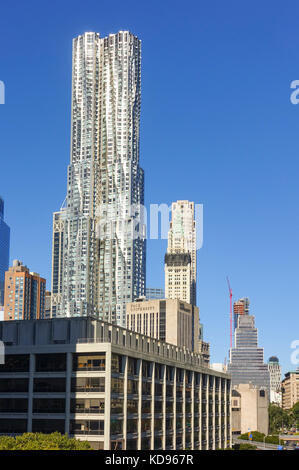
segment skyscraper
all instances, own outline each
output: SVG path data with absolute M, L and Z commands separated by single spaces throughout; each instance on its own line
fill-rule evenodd
M 238 320 L 238 326 L 235 331 L 235 347 L 230 350 L 230 360 L 228 366 L 228 371 L 232 377 L 232 385 L 247 384 L 252 383 L 253 385 L 267 389 L 268 393 L 270 392 L 270 377 L 267 364 L 264 363 L 264 349 L 258 347 L 258 332 L 255 326 L 255 321 L 254 316 L 246 315 L 239 315 Z
M 3 306 L 4 304 L 4 293 L 5 273 L 9 266 L 9 259 L 10 237 L 10 230 L 9 226 L 5 223 L 4 218 L 4 201 L 0 196 L 0 305 Z
M 184 201 L 172 202 L 172 218 L 168 235 L 168 243 L 167 252 L 165 256 L 165 294 L 166 298 L 178 299 L 196 305 L 196 277 L 197 273 L 196 258 L 196 227 L 194 215 L 194 202 Z
M 91 32 L 78 36 L 73 42 L 71 151 L 65 207 L 53 215 L 52 298 L 52 316 L 79 316 L 93 313 L 106 320 L 125 325 L 126 304 L 145 294 L 145 243 L 142 230 L 142 207 L 144 203 L 144 174 L 139 165 L 139 134 L 141 87 L 141 41 L 127 30 L 103 38 L 97 33 Z

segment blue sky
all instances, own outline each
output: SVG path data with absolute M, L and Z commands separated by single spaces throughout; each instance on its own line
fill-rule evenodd
M 52 212 L 59 209 L 66 192 L 66 170 L 69 159 L 70 121 L 71 54 L 72 38 L 85 31 L 98 31 L 102 36 L 127 28 L 142 39 L 142 84 L 141 165 L 145 171 L 146 203 L 167 203 L 179 199 L 187 199 L 204 204 L 204 244 L 198 255 L 198 300 L 206 340 L 211 342 L 212 361 L 223 362 L 229 347 L 229 303 L 226 280 L 229 274 L 235 299 L 247 295 L 251 301 L 251 311 L 256 317 L 260 344 L 265 347 L 265 356 L 278 355 L 285 371 L 296 368 L 290 361 L 290 342 L 299 338 L 297 297 L 299 273 L 298 231 L 299 107 L 290 103 L 290 82 L 299 78 L 299 7 L 297 2 L 263 1 L 160 1 L 142 2 L 135 0 L 106 2 L 98 1 L 29 1 L 2 2 L 0 20 L 0 79 L 6 83 L 6 104 L 0 107 L 0 191 L 6 202 L 6 219 L 11 227 L 11 258 L 20 258 L 33 270 L 45 276 L 50 288 L 51 238 Z M 165 241 L 149 241 L 147 256 L 147 286 L 164 287 L 163 257 L 166 247 Z

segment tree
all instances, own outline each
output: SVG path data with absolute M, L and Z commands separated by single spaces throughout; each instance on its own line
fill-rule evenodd
M 281 428 L 285 426 L 287 428 L 291 426 L 293 420 L 291 414 L 284 410 L 282 408 L 275 404 L 270 404 L 269 407 L 269 419 L 270 433 L 275 433 L 279 432 Z
M 0 450 L 92 450 L 92 449 L 88 441 L 80 441 L 73 438 L 69 438 L 67 434 L 63 435 L 57 432 L 51 434 L 33 433 L 26 433 L 22 435 L 14 437 L 8 436 L 0 436 Z
M 297 428 L 299 428 L 299 401 L 293 405 L 292 410 L 292 414 L 294 418 L 295 423 Z

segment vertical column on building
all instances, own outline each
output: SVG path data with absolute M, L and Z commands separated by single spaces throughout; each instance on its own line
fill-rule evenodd
M 209 395 L 210 377 L 211 378 L 209 374 L 206 374 L 207 379 L 206 384 L 206 450 L 210 450 L 209 428 L 209 414 L 210 410 Z
M 142 360 L 138 360 L 139 373 L 138 392 L 139 401 L 138 402 L 138 425 L 137 429 L 138 429 L 137 445 L 137 449 L 141 450 L 141 436 L 142 410 L 142 365 L 143 361 Z
M 201 373 L 198 375 L 200 376 L 199 391 L 199 450 L 202 450 L 202 386 L 203 374 Z
M 175 451 L 176 447 L 176 431 L 177 427 L 176 416 L 176 393 L 177 375 L 177 367 L 174 367 L 173 389 L 173 432 L 173 448 Z
M 127 387 L 128 379 L 128 356 L 123 356 L 124 379 L 124 396 L 123 407 L 124 405 L 123 412 L 123 418 L 124 416 L 123 423 L 123 437 L 124 449 L 128 448 L 127 447 L 127 435 L 126 430 L 127 432 L 127 395 L 128 385 Z
M 109 343 L 106 353 L 105 370 L 105 402 L 104 425 L 104 450 L 110 450 L 110 419 L 111 397 L 111 344 Z M 124 398 L 126 395 L 127 390 L 124 390 Z M 125 420 L 124 418 L 124 422 L 126 422 Z
M 193 451 L 195 447 L 194 444 L 194 431 L 195 419 L 194 406 L 194 402 L 195 394 L 194 396 L 195 384 L 195 375 L 194 371 L 192 371 L 192 375 L 191 394 L 192 399 L 191 404 L 191 437 L 192 449 Z
M 154 424 L 155 418 L 154 420 L 155 414 L 155 362 L 152 362 L 152 388 L 151 392 L 152 392 L 151 412 L 151 450 L 154 450 Z
M 184 367 L 183 372 L 183 404 L 182 402 L 183 410 L 183 440 L 182 438 L 183 444 L 183 449 L 187 448 L 186 447 L 186 399 L 185 395 L 186 391 L 186 370 Z
M 163 374 L 163 379 L 162 400 L 162 414 L 163 412 L 162 421 L 162 433 L 163 431 L 162 438 L 162 447 L 164 451 L 166 448 L 166 365 L 164 365 L 162 366 Z
M 65 433 L 68 434 L 70 433 L 70 413 L 71 393 L 71 388 L 72 366 L 72 358 L 73 356 L 71 352 L 67 352 L 66 371 L 66 381 L 65 402 Z
M 212 396 L 213 410 L 212 414 L 213 432 L 213 450 L 215 450 L 216 446 L 216 392 L 215 394 L 216 388 L 216 378 L 214 375 L 212 378 L 213 389 L 212 390 Z
M 33 403 L 33 390 L 34 384 L 35 364 L 35 354 L 30 354 L 29 367 L 29 374 L 28 395 L 28 402 L 27 423 L 27 432 L 32 432 L 32 423 Z

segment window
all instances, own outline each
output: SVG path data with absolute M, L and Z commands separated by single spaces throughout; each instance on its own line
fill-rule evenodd
M 36 356 L 36 371 L 41 372 L 55 372 L 66 371 L 66 354 L 39 354 L 37 355 Z
M 104 371 L 105 369 L 105 353 L 100 353 L 96 354 L 89 355 L 83 354 L 75 354 L 73 357 L 73 369 L 74 371 L 83 370 L 100 370 Z

